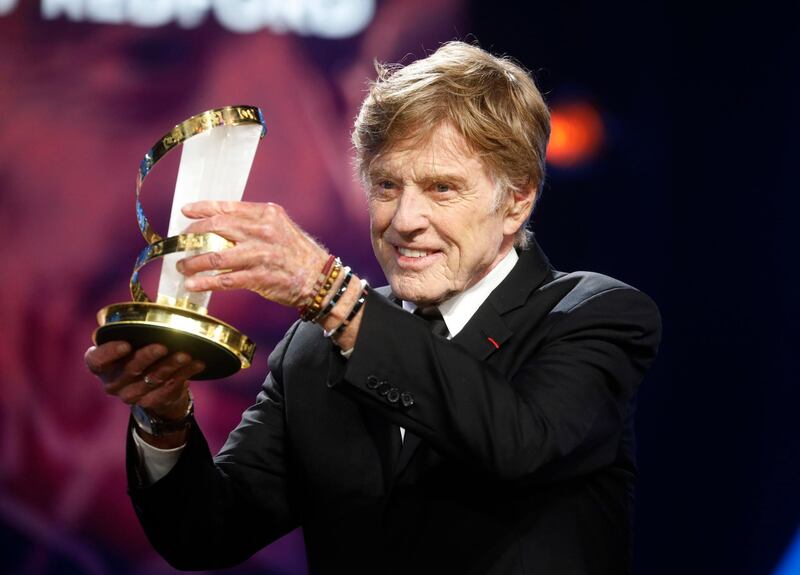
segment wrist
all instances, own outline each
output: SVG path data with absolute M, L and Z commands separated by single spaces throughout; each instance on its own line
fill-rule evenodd
M 194 402 L 192 394 L 187 381 L 184 389 L 179 398 L 156 409 L 147 409 L 148 412 L 158 419 L 167 422 L 174 422 L 185 419 L 189 415 L 193 415 L 194 411 Z
M 342 270 L 342 265 L 341 260 L 332 255 L 329 255 L 323 268 L 312 288 L 310 296 L 306 298 L 303 304 L 298 310 L 303 321 L 312 321 L 318 317 L 323 307 L 323 303 L 333 288 L 341 274 Z
M 188 429 L 183 431 L 173 433 L 160 436 L 154 436 L 144 431 L 135 424 L 133 432 L 140 439 L 138 440 L 158 449 L 169 450 L 179 448 L 185 445 L 187 441 Z
M 323 335 L 331 338 L 332 342 L 346 352 L 353 349 L 360 326 L 360 321 L 369 289 L 367 281 L 358 279 L 351 283 L 342 299 L 342 303 L 334 307 L 329 316 L 320 323 L 324 330 Z
M 360 279 L 354 274 L 345 291 L 340 297 L 335 306 L 322 318 L 317 322 L 326 334 L 330 334 L 343 324 L 353 306 L 358 299 L 360 291 Z
M 194 412 L 194 404 L 191 391 L 187 390 L 184 401 L 178 403 L 178 411 L 172 410 L 165 412 L 158 413 L 135 404 L 131 406 L 131 412 L 138 431 L 142 433 L 143 439 L 156 438 L 177 434 L 184 434 L 192 424 Z
M 320 324 L 325 320 L 339 303 L 347 292 L 350 286 L 352 279 L 355 275 L 349 266 L 342 268 L 339 276 L 322 302 L 320 311 L 311 321 Z

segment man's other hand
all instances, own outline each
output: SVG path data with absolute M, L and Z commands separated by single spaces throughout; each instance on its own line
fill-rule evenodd
M 202 371 L 205 366 L 201 361 L 193 360 L 188 354 L 181 352 L 170 354 L 165 346 L 158 344 L 152 344 L 134 351 L 128 342 L 113 341 L 97 346 L 92 346 L 85 352 L 85 361 L 88 369 L 102 381 L 106 393 L 117 397 L 126 404 L 137 404 L 146 409 L 154 415 L 167 421 L 181 419 L 187 411 L 189 400 L 189 379 Z

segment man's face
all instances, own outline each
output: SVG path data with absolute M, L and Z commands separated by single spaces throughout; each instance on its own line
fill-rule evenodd
M 495 186 L 490 174 L 479 157 L 468 149 L 462 137 L 448 124 L 437 127 L 426 144 L 412 147 L 398 146 L 377 158 L 370 169 L 368 198 L 373 249 L 395 295 L 404 300 L 422 304 L 439 303 L 475 284 L 504 257 L 513 244 L 513 236 L 522 221 L 509 214 L 510 199 L 495 209 Z

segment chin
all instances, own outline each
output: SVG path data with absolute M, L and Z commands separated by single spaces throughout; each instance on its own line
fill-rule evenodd
M 403 288 L 402 283 L 396 286 L 392 284 L 392 291 L 394 295 L 404 301 L 412 302 L 418 305 L 435 305 L 446 299 L 446 295 L 434 291 L 416 288 Z
M 409 286 L 406 281 L 398 280 L 390 280 L 390 284 L 394 295 L 404 301 L 408 301 L 416 303 L 421 302 L 428 303 L 434 295 L 434 294 L 427 290 L 418 286 Z

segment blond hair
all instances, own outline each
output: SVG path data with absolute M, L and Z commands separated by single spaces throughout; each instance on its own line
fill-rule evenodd
M 496 206 L 502 205 L 503 194 L 509 194 L 531 185 L 538 200 L 545 178 L 545 154 L 550 132 L 550 115 L 542 96 L 528 72 L 509 58 L 495 56 L 478 47 L 457 41 L 446 43 L 427 57 L 406 66 L 375 64 L 379 76 L 371 85 L 355 122 L 352 137 L 356 155 L 356 167 L 363 181 L 367 181 L 371 165 L 378 156 L 397 145 L 416 145 L 430 136 L 434 128 L 448 122 L 461 134 L 471 151 L 478 154 L 493 177 L 497 187 Z M 527 221 L 516 234 L 515 245 L 525 248 L 530 239 Z

